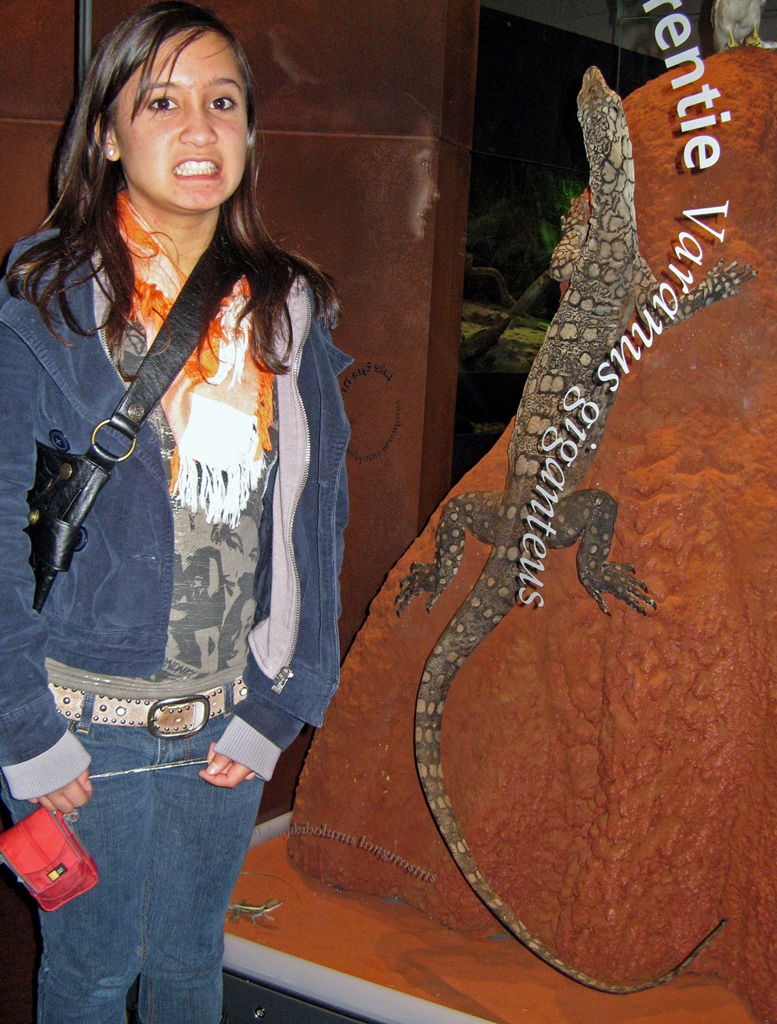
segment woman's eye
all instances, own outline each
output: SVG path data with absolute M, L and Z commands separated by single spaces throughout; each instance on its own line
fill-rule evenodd
M 219 97 L 212 102 L 213 109 L 224 111 L 234 108 L 236 104 L 234 100 L 228 97 Z
M 174 109 L 174 104 L 171 98 L 166 96 L 162 96 L 150 102 L 149 107 L 154 110 L 163 111 L 168 111 Z

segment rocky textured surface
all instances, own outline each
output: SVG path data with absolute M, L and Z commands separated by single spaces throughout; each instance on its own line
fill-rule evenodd
M 659 339 L 626 377 L 586 484 L 610 491 L 621 506 L 611 558 L 634 563 L 658 602 L 657 612 L 644 618 L 610 600 L 612 616 L 604 617 L 576 580 L 574 551 L 552 552 L 546 562 L 543 610 L 516 607 L 464 664 L 447 703 L 442 745 L 448 788 L 464 835 L 495 888 L 542 941 L 581 971 L 616 982 L 660 974 L 682 958 L 724 916 L 730 923 L 693 969 L 718 974 L 749 1000 L 759 1017 L 777 1020 L 777 969 L 771 952 L 777 943 L 777 696 L 773 624 L 777 607 L 777 402 L 775 243 L 777 55 L 748 49 L 710 58 L 704 80 L 723 94 L 716 106 L 731 111 L 731 121 L 715 128 L 723 152 L 716 166 L 692 175 L 682 169 L 676 102 L 693 89 L 673 90 L 669 74 L 629 97 L 625 106 L 634 143 L 641 248 L 657 275 L 678 260 L 673 250 L 680 231 L 690 231 L 703 249 L 703 268 L 681 261 L 698 279 L 717 258 L 749 260 L 760 274 L 739 296 L 700 314 Z M 401 898 L 453 927 L 486 935 L 499 927 L 461 879 L 433 825 L 415 775 L 412 740 L 415 690 L 430 647 L 479 574 L 488 552 L 469 537 L 462 571 L 429 615 L 418 601 L 398 621 L 391 602 L 410 561 L 431 559 L 435 519 L 389 577 L 345 663 L 342 686 L 309 756 L 298 791 L 289 855 L 305 872 L 346 889 Z M 502 489 L 507 435 L 456 490 Z M 683 211 L 728 203 L 728 215 L 707 223 L 726 234 L 723 244 L 682 216 Z

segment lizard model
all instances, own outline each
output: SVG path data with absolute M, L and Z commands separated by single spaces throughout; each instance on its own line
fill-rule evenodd
M 608 88 L 597 68 L 587 70 L 577 102 L 590 168 L 590 202 L 585 194 L 573 203 L 553 258 L 552 275 L 570 282 L 526 382 L 509 447 L 509 468 L 504 492 L 467 493 L 456 497 L 445 505 L 437 532 L 435 562 L 413 564 L 394 602 L 399 614 L 416 595 L 428 592 L 428 610 L 456 574 L 463 554 L 465 529 L 493 547 L 481 576 L 436 643 L 426 663 L 418 693 L 415 723 L 416 763 L 425 795 L 444 841 L 470 886 L 501 923 L 537 956 L 567 976 L 597 990 L 615 993 L 636 992 L 674 979 L 716 935 L 724 921 L 674 969 L 655 979 L 621 987 L 601 982 L 567 965 L 534 937 L 481 874 L 456 821 L 443 778 L 440 751 L 443 706 L 460 665 L 520 599 L 527 604 L 541 596 L 527 593 L 526 557 L 544 558 L 545 548 L 566 547 L 578 542 L 577 567 L 580 582 L 607 614 L 603 594 L 610 594 L 643 615 L 656 605 L 631 565 L 608 562 L 618 504 L 603 490 L 576 490 L 592 460 L 617 393 L 598 381 L 596 371 L 627 328 L 635 309 L 644 309 L 660 287 L 638 249 L 631 142 L 620 98 Z M 753 274 L 749 267 L 719 262 L 693 290 L 678 300 L 678 308 L 661 317 L 661 328 L 680 322 L 711 303 L 734 294 Z M 547 458 L 544 440 L 572 436 L 569 428 L 560 433 L 570 408 L 565 396 L 570 394 L 587 418 L 573 457 L 564 463 Z M 554 525 L 545 524 L 543 537 L 526 540 L 531 523 L 535 535 L 542 531 L 533 491 L 542 481 Z

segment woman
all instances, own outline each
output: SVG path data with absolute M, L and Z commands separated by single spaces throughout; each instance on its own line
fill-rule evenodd
M 56 229 L 22 242 L 12 254 L 0 301 L 0 339 L 6 371 L 0 377 L 0 498 L 3 557 L 0 567 L 0 753 L 6 802 L 17 820 L 38 805 L 78 814 L 77 832 L 101 871 L 97 887 L 43 918 L 44 951 L 39 980 L 39 1021 L 108 1024 L 123 1021 L 126 990 L 140 974 L 138 1018 L 144 1024 L 215 1024 L 220 1020 L 223 917 L 251 835 L 262 787 L 279 755 L 306 722 L 319 725 L 338 678 L 338 583 L 347 506 L 343 462 L 348 433 L 336 378 L 349 361 L 331 345 L 326 328 L 339 311 L 332 285 L 316 267 L 279 249 L 268 237 L 257 214 L 256 106 L 246 59 L 232 32 L 210 13 L 174 0 L 149 5 L 121 22 L 99 46 L 63 146 L 57 204 L 44 227 Z M 218 253 L 197 348 L 138 437 L 136 452 L 118 465 L 91 510 L 69 572 L 58 577 L 40 615 L 34 610 L 25 496 L 35 477 L 36 443 L 77 453 L 87 450 L 95 426 L 110 416 L 189 274 L 211 244 Z M 89 779 L 90 775 L 207 758 L 207 764 Z

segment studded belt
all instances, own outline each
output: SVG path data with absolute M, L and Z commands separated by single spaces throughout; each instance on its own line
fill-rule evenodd
M 91 718 L 92 724 L 105 724 L 126 727 L 146 727 L 155 736 L 169 738 L 190 736 L 200 731 L 210 719 L 224 714 L 227 708 L 227 691 L 232 690 L 232 705 L 238 704 L 249 694 L 242 678 L 238 678 L 234 683 L 197 694 L 160 700 L 119 698 L 88 694 L 84 692 L 49 682 L 49 688 L 54 697 L 56 710 L 66 718 L 76 721 L 81 720 L 87 697 L 94 697 Z

